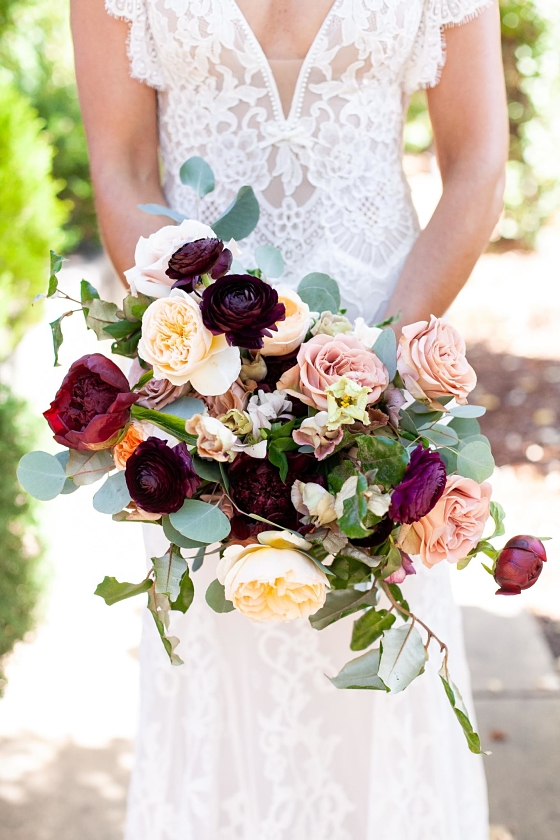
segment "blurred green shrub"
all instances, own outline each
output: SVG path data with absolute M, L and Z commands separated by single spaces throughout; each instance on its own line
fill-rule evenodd
M 60 226 L 66 218 L 65 206 L 56 198 L 60 186 L 51 176 L 52 149 L 44 132 L 44 124 L 24 96 L 10 85 L 0 81 L 0 232 L 0 295 L 3 303 L 0 309 L 0 360 L 6 357 L 20 339 L 28 324 L 39 316 L 41 308 L 32 306 L 33 297 L 45 289 L 49 248 L 56 248 L 61 242 Z
M 37 538 L 33 513 L 33 501 L 20 487 L 16 477 L 16 470 L 19 459 L 33 447 L 35 434 L 24 404 L 15 398 L 6 386 L 0 384 L 0 462 L 2 466 L 2 479 L 0 483 L 0 697 L 5 683 L 2 673 L 2 661 L 11 651 L 15 643 L 23 638 L 32 628 L 35 622 L 40 586 L 38 567 L 41 548 Z
M 509 109 L 510 139 L 510 159 L 508 165 L 504 215 L 498 227 L 503 246 L 508 242 L 516 247 L 533 247 L 537 231 L 560 205 L 558 178 L 560 171 L 557 141 L 559 135 L 552 122 L 560 104 L 560 97 L 557 88 L 560 42 L 560 16 L 554 3 L 542 0 L 500 0 L 503 57 Z M 420 92 L 412 98 L 405 138 L 407 151 L 415 154 L 431 147 L 432 137 L 424 93 Z

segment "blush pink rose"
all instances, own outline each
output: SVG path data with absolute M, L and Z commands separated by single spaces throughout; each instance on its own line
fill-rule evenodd
M 412 553 L 419 554 L 424 565 L 431 567 L 444 560 L 454 564 L 463 559 L 478 542 L 482 536 L 490 511 L 491 486 L 487 482 L 480 484 L 471 479 L 455 475 L 447 478 L 446 488 L 442 497 L 428 514 L 412 525 L 403 547 Z
M 415 399 L 435 401 L 443 397 L 454 396 L 458 404 L 465 404 L 469 393 L 473 390 L 477 383 L 476 373 L 466 359 L 466 349 L 464 340 L 454 327 L 444 320 L 431 315 L 430 322 L 420 321 L 403 328 L 398 350 L 398 358 L 397 367 L 406 388 Z
M 355 337 L 343 333 L 333 336 L 318 334 L 301 346 L 297 358 L 297 365 L 286 372 L 278 384 L 278 388 L 298 397 L 302 402 L 321 411 L 327 410 L 326 388 L 333 384 L 343 376 L 353 380 L 361 386 L 371 389 L 368 399 L 369 404 L 376 403 L 389 383 L 388 371 L 378 357 Z

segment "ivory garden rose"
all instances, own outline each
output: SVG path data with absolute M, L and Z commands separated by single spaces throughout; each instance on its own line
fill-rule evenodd
M 356 338 L 343 333 L 333 336 L 318 334 L 302 345 L 297 357 L 297 365 L 286 372 L 278 383 L 278 388 L 297 397 L 304 403 L 320 411 L 328 410 L 327 389 L 343 377 L 355 381 L 359 386 L 369 388 L 367 403 L 372 404 L 378 401 L 381 395 L 389 383 L 388 371 L 378 357 Z
M 279 303 L 285 307 L 285 319 L 276 323 L 276 331 L 268 336 L 264 336 L 261 355 L 266 357 L 287 355 L 295 351 L 305 339 L 312 320 L 310 313 L 309 306 L 302 301 L 301 297 L 287 286 L 281 285 L 276 288 Z
M 213 396 L 224 393 L 238 377 L 241 367 L 239 348 L 229 346 L 224 335 L 214 335 L 204 326 L 199 305 L 183 291 L 178 289 L 172 291 L 169 297 L 156 300 L 147 308 L 142 320 L 142 336 L 137 349 L 142 359 L 153 366 L 154 378 L 167 380 L 178 387 L 189 382 L 202 396 Z
M 405 387 L 415 399 L 433 402 L 446 397 L 454 397 L 459 404 L 466 404 L 468 395 L 475 388 L 477 380 L 475 371 L 467 361 L 465 342 L 456 329 L 445 320 L 431 315 L 430 322 L 422 321 L 403 327 L 398 349 L 397 367 Z

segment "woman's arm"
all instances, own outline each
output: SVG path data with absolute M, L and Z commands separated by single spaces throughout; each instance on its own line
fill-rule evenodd
M 446 30 L 447 58 L 439 84 L 427 92 L 438 162 L 443 182 L 442 196 L 431 220 L 414 245 L 387 308 L 387 314 L 403 313 L 396 330 L 402 325 L 444 313 L 466 282 L 478 258 L 486 246 L 501 212 L 508 144 L 507 111 L 501 54 L 499 12 L 497 3 L 474 20 L 461 26 Z
M 135 244 L 141 235 L 147 236 L 163 225 L 162 217 L 151 216 L 137 209 L 137 205 L 143 203 L 165 204 L 160 182 L 157 131 L 157 106 L 155 90 L 130 78 L 126 42 L 128 35 L 128 23 L 109 16 L 104 7 L 104 0 L 71 0 L 71 18 L 79 96 L 89 149 L 91 172 L 101 233 L 107 251 L 119 274 L 133 265 Z

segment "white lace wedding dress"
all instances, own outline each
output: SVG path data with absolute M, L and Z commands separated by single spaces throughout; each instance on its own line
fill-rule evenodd
M 149 617 L 142 642 L 142 707 L 126 830 L 126 840 L 488 840 L 485 784 L 481 760 L 470 754 L 436 675 L 441 661 L 435 646 L 425 674 L 395 698 L 375 692 L 335 690 L 324 675 L 334 675 L 350 657 L 351 617 L 319 633 L 306 623 L 254 625 L 236 614 L 216 615 L 204 603 L 205 588 L 215 576 L 215 559 L 210 556 L 194 575 L 196 599 L 187 616 L 176 616 L 173 630 L 180 638 L 184 667 L 171 667 Z M 243 244 L 246 257 L 258 243 L 279 245 L 288 267 L 284 280 L 294 285 L 309 271 L 326 271 L 338 280 L 350 316 L 362 315 L 371 322 L 381 314 L 419 229 L 401 166 L 403 121 L 410 92 L 436 83 L 444 60 L 443 27 L 467 22 L 492 0 L 335 0 L 301 67 L 287 115 L 273 71 L 235 0 L 106 0 L 109 12 L 130 22 L 131 75 L 157 88 L 166 198 L 172 207 L 194 216 L 193 194 L 178 179 L 179 166 L 194 153 L 208 159 L 216 175 L 217 190 L 201 202 L 200 218 L 211 224 L 245 183 L 254 186 L 261 206 L 261 220 L 255 233 Z M 451 672 L 471 707 L 459 612 L 452 602 L 447 567 L 426 570 L 417 562 L 417 576 L 406 580 L 406 592 L 415 610 L 451 645 Z M 158 526 L 146 526 L 149 557 L 166 549 Z

